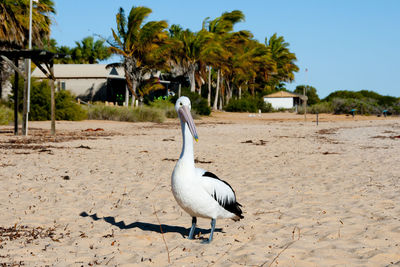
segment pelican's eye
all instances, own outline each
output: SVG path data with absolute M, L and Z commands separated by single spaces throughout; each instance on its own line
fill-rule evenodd
M 181 101 L 180 104 L 181 107 L 183 105 Z

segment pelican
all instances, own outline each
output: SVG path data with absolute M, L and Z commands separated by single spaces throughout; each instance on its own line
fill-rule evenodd
M 215 229 L 216 219 L 225 218 L 229 218 L 237 221 L 243 218 L 242 214 L 241 205 L 236 200 L 235 192 L 228 183 L 220 179 L 214 174 L 203 169 L 195 168 L 194 160 L 193 139 L 198 140 L 198 136 L 194 122 L 190 112 L 191 108 L 191 104 L 189 98 L 182 96 L 177 101 L 175 105 L 175 109 L 180 120 L 183 139 L 182 151 L 172 174 L 171 185 L 173 195 L 180 207 L 192 217 L 192 224 L 189 234 L 188 239 L 193 239 L 198 217 L 211 219 L 211 231 L 208 240 L 204 240 L 203 243 L 210 243 L 213 238 L 213 234 Z

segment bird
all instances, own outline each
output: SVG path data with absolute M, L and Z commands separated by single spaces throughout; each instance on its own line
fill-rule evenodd
M 192 225 L 189 232 L 188 239 L 194 239 L 194 234 L 197 222 L 197 217 L 211 219 L 211 231 L 208 239 L 203 240 L 203 243 L 210 243 L 213 239 L 213 235 L 217 219 L 225 218 L 237 221 L 244 218 L 241 208 L 243 206 L 237 202 L 235 192 L 231 186 L 226 182 L 218 178 L 215 174 L 200 168 L 195 168 L 194 156 L 193 139 L 198 143 L 198 135 L 191 113 L 191 103 L 189 98 L 185 96 L 180 96 L 175 103 L 175 109 L 180 120 L 183 140 L 181 153 L 171 176 L 171 190 L 176 201 L 182 209 L 192 217 Z

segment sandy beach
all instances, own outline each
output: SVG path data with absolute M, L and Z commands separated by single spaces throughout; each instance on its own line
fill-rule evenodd
M 235 189 L 238 201 L 243 205 L 244 219 L 238 222 L 230 220 L 218 220 L 213 242 L 208 245 L 201 244 L 201 239 L 208 238 L 210 223 L 208 219 L 199 219 L 196 240 L 186 240 L 192 219 L 176 203 L 170 189 L 171 173 L 180 154 L 182 144 L 180 126 L 177 119 L 170 119 L 163 123 L 133 123 L 102 121 L 57 122 L 57 137 L 50 136 L 50 122 L 31 122 L 29 137 L 14 137 L 11 126 L 0 126 L 0 266 L 268 266 L 400 266 L 400 118 L 338 116 L 321 114 L 317 127 L 315 115 L 309 115 L 305 122 L 304 116 L 285 113 L 264 114 L 232 113 L 220 112 L 196 121 L 200 141 L 194 145 L 197 166 L 215 173 Z

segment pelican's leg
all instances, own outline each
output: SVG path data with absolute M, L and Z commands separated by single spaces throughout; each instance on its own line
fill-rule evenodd
M 210 235 L 208 240 L 205 240 L 201 243 L 203 243 L 207 244 L 211 242 L 213 238 L 213 234 L 215 229 L 216 221 L 216 219 L 212 219 L 211 222 L 211 230 Z
M 197 220 L 197 218 L 196 217 L 192 217 L 192 224 L 189 234 L 188 239 L 193 239 L 194 234 L 196 226 Z

